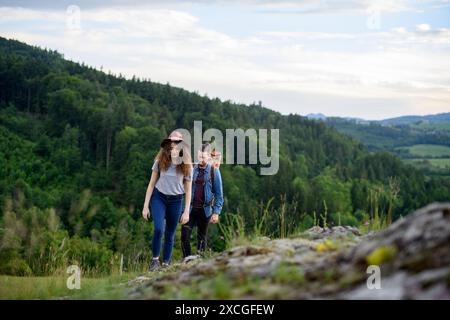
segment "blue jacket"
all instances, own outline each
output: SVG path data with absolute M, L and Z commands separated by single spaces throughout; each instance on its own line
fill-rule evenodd
M 213 213 L 220 214 L 222 209 L 223 203 L 223 197 L 222 180 L 219 168 L 214 168 L 214 183 L 213 187 L 210 178 L 210 171 L 212 167 L 211 164 L 208 163 L 205 169 L 204 176 L 204 188 L 205 202 L 204 210 L 206 217 L 210 217 Z M 191 198 L 190 210 L 192 211 L 194 197 L 196 186 L 195 182 L 197 178 L 199 171 L 198 163 L 196 164 L 193 169 L 192 197 Z M 214 202 L 211 207 L 211 203 L 214 198 Z

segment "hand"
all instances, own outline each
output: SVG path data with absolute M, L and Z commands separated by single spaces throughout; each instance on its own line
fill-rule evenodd
M 182 223 L 180 224 L 186 224 L 189 220 L 189 211 L 185 211 L 181 216 L 180 222 Z
M 149 210 L 147 206 L 145 206 L 142 211 L 142 215 L 145 220 L 148 220 L 148 218 L 150 214 Z
M 219 219 L 219 215 L 217 214 L 213 214 L 211 217 L 210 222 L 211 224 L 215 224 L 218 223 Z

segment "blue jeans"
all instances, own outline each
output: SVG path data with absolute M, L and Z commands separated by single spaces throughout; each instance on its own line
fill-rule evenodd
M 184 195 L 183 194 L 175 195 L 167 195 L 162 193 L 155 187 L 150 201 L 152 218 L 154 223 L 154 228 L 152 244 L 152 250 L 153 258 L 159 257 L 161 248 L 162 236 L 164 231 L 163 263 L 169 263 L 171 258 L 174 241 L 175 232 L 182 212 L 182 207 Z M 164 220 L 166 220 L 166 224 L 164 229 Z

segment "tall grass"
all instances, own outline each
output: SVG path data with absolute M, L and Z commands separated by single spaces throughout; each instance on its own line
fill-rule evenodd
M 285 194 L 279 196 L 278 202 L 276 207 L 274 206 L 275 198 L 271 198 L 265 203 L 261 202 L 250 214 L 249 224 L 246 224 L 247 221 L 239 214 L 229 213 L 225 214 L 223 219 L 219 225 L 219 230 L 223 235 L 226 242 L 226 248 L 231 247 L 237 243 L 250 242 L 258 239 L 262 237 L 277 238 L 286 238 L 298 233 L 301 228 L 301 214 L 297 211 L 297 201 L 288 202 Z M 304 217 L 308 214 L 303 213 Z
M 279 237 L 281 238 L 285 238 L 287 233 L 286 226 L 285 214 L 286 212 L 286 196 L 285 194 L 281 196 L 281 204 L 279 210 Z
M 224 238 L 227 248 L 237 245 L 239 245 L 246 242 L 245 228 L 245 224 L 243 216 L 239 214 L 228 213 L 224 216 L 223 220 L 218 226 Z
M 400 186 L 398 180 L 394 177 L 390 177 L 388 185 L 386 186 L 381 185 L 373 187 L 369 190 L 368 199 L 367 199 L 369 206 L 369 222 L 362 228 L 368 231 L 378 231 L 386 228 L 393 222 L 393 212 L 397 203 Z
M 326 229 L 328 225 L 327 226 L 328 218 L 328 209 L 326 203 L 325 199 L 324 201 L 323 199 L 324 210 L 323 214 L 320 215 L 322 219 L 322 223 L 323 227 L 324 228 Z
M 314 210 L 310 213 L 306 212 L 301 213 L 297 210 L 298 205 L 296 201 L 288 201 L 286 195 L 280 195 L 278 199 L 272 197 L 266 202 L 261 202 L 253 211 L 248 213 L 250 217 L 249 221 L 239 214 L 226 213 L 219 226 L 219 230 L 224 236 L 227 248 L 263 237 L 276 238 L 285 238 L 299 235 L 307 229 L 314 226 L 326 228 L 333 226 L 351 225 L 357 227 L 364 233 L 371 231 L 378 231 L 386 228 L 392 223 L 399 187 L 397 180 L 391 178 L 388 186 L 380 185 L 371 187 L 368 192 L 367 201 L 367 212 L 359 210 L 355 213 L 351 212 L 329 212 L 327 202 L 323 200 L 322 210 L 318 212 Z M 274 204 L 277 199 L 276 206 Z
M 260 210 L 261 214 L 260 217 L 255 219 L 254 224 L 254 228 L 253 233 L 255 237 L 263 236 L 268 234 L 268 221 L 272 203 L 273 203 L 274 197 L 273 197 L 269 199 L 265 205 L 262 202 L 260 205 Z

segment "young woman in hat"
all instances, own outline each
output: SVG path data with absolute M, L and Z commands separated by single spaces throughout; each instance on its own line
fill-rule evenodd
M 162 266 L 166 267 L 169 265 L 172 253 L 174 241 L 174 237 L 178 222 L 185 223 L 189 220 L 189 212 L 191 199 L 192 181 L 192 162 L 187 144 L 183 142 L 183 138 L 180 132 L 174 131 L 167 138 L 162 141 L 160 150 L 155 159 L 152 169 L 152 174 L 148 185 L 142 214 L 144 219 L 147 220 L 150 214 L 149 209 L 149 202 L 151 207 L 151 214 L 153 218 L 154 228 L 152 244 L 152 253 L 153 257 L 148 270 L 153 271 L 158 269 L 160 265 L 159 259 L 161 247 L 162 236 L 164 231 L 164 240 L 162 262 Z M 183 198 L 185 201 L 183 211 Z

